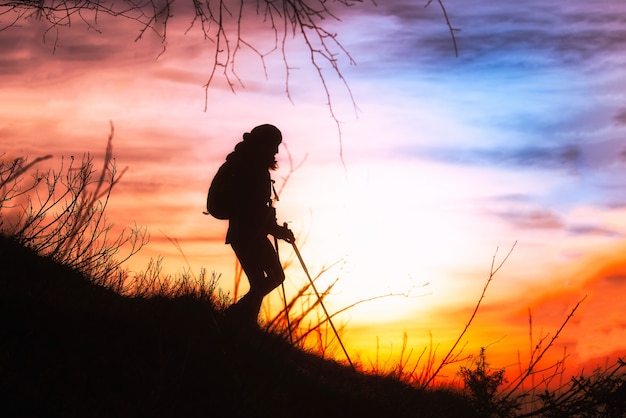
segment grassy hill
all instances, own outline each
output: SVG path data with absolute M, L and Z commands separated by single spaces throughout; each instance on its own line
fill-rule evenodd
M 234 329 L 223 322 L 222 313 L 209 302 L 189 297 L 167 298 L 128 298 L 94 284 L 87 278 L 73 270 L 40 256 L 7 238 L 0 236 L 0 402 L 3 417 L 384 417 L 469 417 L 473 415 L 468 401 L 459 394 L 444 390 L 420 391 L 393 379 L 355 373 L 352 369 L 295 348 L 281 338 L 257 329 L 248 330 Z

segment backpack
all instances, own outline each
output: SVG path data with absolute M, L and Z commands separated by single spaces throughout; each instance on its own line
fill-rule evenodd
M 218 170 L 210 185 L 207 197 L 206 210 L 205 214 L 209 214 L 217 219 L 224 220 L 230 219 L 234 210 L 234 186 L 235 164 L 231 161 L 226 160 Z

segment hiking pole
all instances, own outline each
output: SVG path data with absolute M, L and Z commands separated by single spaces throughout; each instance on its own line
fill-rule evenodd
M 325 306 L 322 301 L 322 299 L 319 294 L 309 273 L 307 268 L 297 247 L 294 240 L 291 243 L 295 252 L 312 287 L 325 314 L 344 353 L 352 369 L 356 371 L 356 370 L 339 335 Z
M 289 314 L 287 303 L 285 288 L 284 281 L 281 284 L 282 291 L 284 304 L 285 312 L 288 328 L 290 340 L 291 341 L 289 342 L 293 344 L 292 330 L 291 329 Z M 276 253 L 278 257 L 280 261 L 279 252 L 278 240 L 275 236 L 274 241 Z

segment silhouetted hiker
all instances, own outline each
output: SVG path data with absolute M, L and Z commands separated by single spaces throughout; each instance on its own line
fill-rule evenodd
M 250 286 L 249 292 L 227 310 L 226 314 L 229 319 L 248 325 L 256 324 L 263 298 L 284 281 L 285 277 L 277 252 L 267 235 L 290 242 L 295 240 L 292 230 L 277 224 L 275 210 L 272 205 L 272 182 L 269 171 L 277 168 L 275 157 L 282 139 L 281 131 L 273 125 L 266 124 L 255 127 L 251 132 L 243 134 L 243 141 L 236 145 L 234 151 L 227 156 L 227 164 L 231 164 L 232 212 L 228 217 L 230 221 L 225 243 L 231 245 L 248 279 Z

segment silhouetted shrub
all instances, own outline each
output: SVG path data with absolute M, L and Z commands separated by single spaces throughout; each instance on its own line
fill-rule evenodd
M 118 235 L 113 235 L 113 226 L 104 215 L 112 190 L 123 174 L 117 172 L 112 153 L 112 129 L 108 141 L 102 170 L 98 174 L 94 168 L 94 159 L 87 153 L 78 164 L 73 156 L 68 159 L 63 158 L 59 169 L 38 170 L 38 165 L 51 156 L 40 157 L 29 163 L 26 158 L 17 158 L 10 161 L 0 161 L 0 233 L 11 237 L 18 242 L 42 255 L 48 256 L 61 263 L 84 273 L 94 282 L 122 288 L 125 277 L 119 266 L 138 251 L 149 239 L 145 228 L 125 228 Z M 124 248 L 126 255 L 121 254 Z

